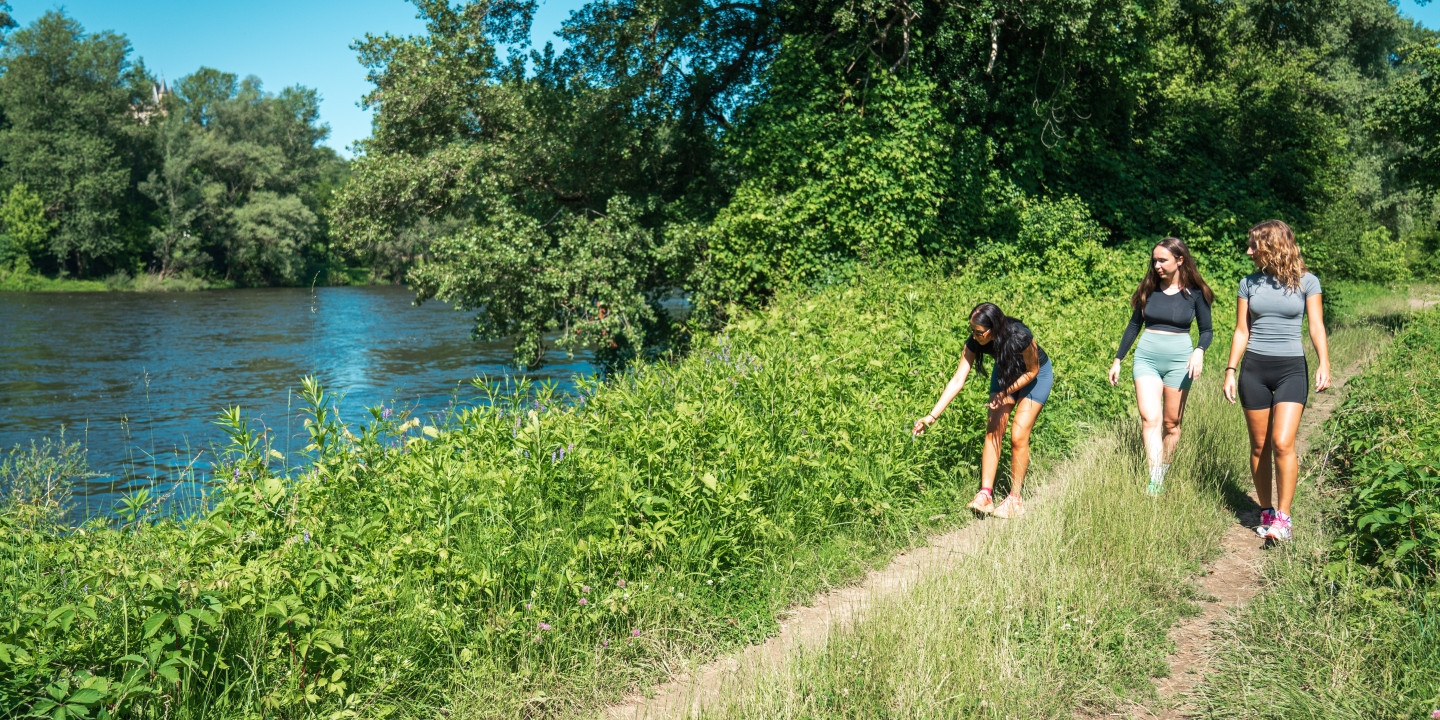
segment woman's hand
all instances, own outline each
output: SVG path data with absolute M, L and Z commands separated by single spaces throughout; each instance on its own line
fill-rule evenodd
M 1237 377 L 1237 371 L 1227 369 L 1223 389 L 1224 396 L 1232 405 L 1236 403 L 1236 399 L 1238 386 Z
M 1006 392 L 1000 391 L 1001 392 L 992 393 L 989 401 L 986 405 L 987 408 L 993 410 L 998 409 L 1009 402 L 1013 402 Z
M 1113 386 L 1117 385 L 1119 381 L 1121 369 L 1121 362 L 1118 358 L 1113 361 L 1108 373 L 1108 381 Z
M 1189 376 L 1192 380 L 1198 378 L 1203 371 L 1204 353 L 1202 349 L 1196 348 L 1192 353 L 1187 364 L 1187 371 Z
M 1329 388 L 1331 383 L 1331 376 L 1328 361 L 1320 364 L 1315 376 L 1315 387 L 1317 392 L 1323 391 Z
M 923 417 L 916 420 L 913 428 L 912 429 L 912 436 L 919 436 L 935 422 L 935 418 L 929 415 Z

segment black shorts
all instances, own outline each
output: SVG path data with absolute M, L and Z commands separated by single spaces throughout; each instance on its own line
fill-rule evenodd
M 1309 382 L 1308 373 L 1308 364 L 1304 356 L 1269 356 L 1246 351 L 1238 376 L 1238 395 L 1242 407 L 1247 410 L 1266 410 L 1281 402 L 1307 403 Z

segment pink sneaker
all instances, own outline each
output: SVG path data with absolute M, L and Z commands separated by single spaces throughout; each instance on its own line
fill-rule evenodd
M 1270 527 L 1276 521 L 1276 515 L 1273 509 L 1265 508 L 1260 512 L 1260 521 L 1259 526 L 1255 528 L 1255 532 L 1262 538 L 1268 537 Z
M 1266 538 L 1278 541 L 1288 541 L 1292 538 L 1291 521 L 1290 517 L 1281 514 L 1277 512 L 1265 536 Z

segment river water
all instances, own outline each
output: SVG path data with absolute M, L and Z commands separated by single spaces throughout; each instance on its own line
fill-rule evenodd
M 147 485 L 174 491 L 185 490 L 183 467 L 192 466 L 204 475 L 212 447 L 225 439 L 213 422 L 224 407 L 241 406 L 258 426 L 275 428 L 281 443 L 301 448 L 300 379 L 310 374 L 341 396 L 341 417 L 353 423 L 370 417 L 365 408 L 382 404 L 425 414 L 444 411 L 452 404 L 473 405 L 480 393 L 468 382 L 478 376 L 516 375 L 507 343 L 481 343 L 468 339 L 473 316 L 434 302 L 415 308 L 412 293 L 403 287 L 373 286 L 304 289 L 286 288 L 167 293 L 0 293 L 0 451 L 65 432 L 65 440 L 83 442 L 94 476 L 76 485 L 77 515 L 105 514 L 119 494 Z M 593 369 L 586 356 L 550 353 L 549 364 L 528 376 L 563 384 Z

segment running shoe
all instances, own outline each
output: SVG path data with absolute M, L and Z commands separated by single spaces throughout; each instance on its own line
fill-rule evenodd
M 1277 541 L 1288 541 L 1292 538 L 1291 522 L 1289 518 L 1281 516 L 1277 513 L 1274 517 L 1272 523 L 1267 530 L 1265 537 L 1268 539 L 1273 539 Z
M 1007 519 L 1017 518 L 1024 514 L 1025 510 L 1023 500 L 1017 495 L 1012 494 L 1007 496 L 1003 502 L 996 508 L 993 513 L 996 517 Z
M 969 508 L 981 514 L 991 514 L 996 510 L 991 493 L 982 491 L 977 493 L 973 500 L 968 505 Z
M 1164 487 L 1163 480 L 1155 479 L 1151 479 L 1146 488 L 1145 493 L 1151 496 L 1159 496 L 1163 491 Z
M 1255 529 L 1256 533 L 1262 538 L 1268 537 L 1271 525 L 1277 520 L 1276 515 L 1273 509 L 1269 508 L 1263 508 L 1260 514 L 1260 523 Z

